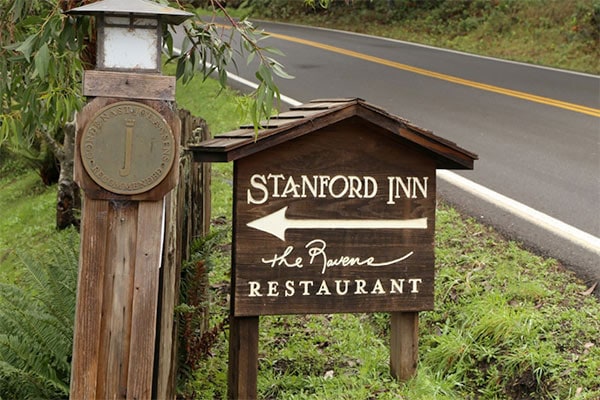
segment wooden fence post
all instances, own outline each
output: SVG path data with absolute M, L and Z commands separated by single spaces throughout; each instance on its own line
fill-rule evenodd
M 191 153 L 185 151 L 186 146 L 190 143 L 196 143 L 210 138 L 210 132 L 204 119 L 192 116 L 187 110 L 179 110 L 179 117 L 181 121 L 181 148 L 184 149 L 179 158 L 179 184 L 166 198 L 166 226 L 163 262 L 160 275 L 159 314 L 157 333 L 156 361 L 155 365 L 156 375 L 153 398 L 162 399 L 174 399 L 176 395 L 177 351 L 178 336 L 177 320 L 173 310 L 179 301 L 181 266 L 182 262 L 190 256 L 191 244 L 195 238 L 207 234 L 210 227 L 210 163 L 195 162 Z M 208 281 L 204 286 L 208 297 Z M 208 324 L 208 312 L 204 316 Z
M 103 97 L 92 100 L 78 116 L 78 129 L 76 141 L 75 179 L 84 191 L 80 263 L 73 350 L 71 389 L 71 399 L 143 399 L 152 397 L 157 322 L 159 275 L 162 253 L 164 197 L 177 182 L 178 170 L 172 167 L 179 153 L 180 121 L 165 101 L 148 100 L 132 102 L 115 98 Z M 154 152 L 141 156 L 135 149 L 156 141 L 161 141 L 160 153 L 157 146 L 149 146 Z M 134 131 L 138 140 L 129 142 L 122 137 L 133 136 Z M 117 156 L 112 160 L 105 149 L 112 149 Z M 156 170 L 143 169 L 157 164 Z M 131 169 L 123 170 L 130 163 Z

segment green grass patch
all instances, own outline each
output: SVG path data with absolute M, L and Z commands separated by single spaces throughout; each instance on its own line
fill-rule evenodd
M 55 233 L 56 186 L 45 187 L 37 174 L 31 171 L 20 171 L 15 174 L 6 174 L 0 181 L 0 243 L 0 270 L 1 274 L 0 281 L 7 282 L 12 282 L 20 276 L 21 265 L 20 256 L 26 252 L 42 252 L 48 248 L 46 240 Z
M 430 335 L 423 336 L 422 363 L 429 368 L 437 367 L 436 374 L 455 381 L 456 389 L 472 384 L 464 394 L 481 394 L 484 398 L 509 397 L 526 394 L 532 398 L 572 398 L 580 390 L 580 398 L 597 398 L 600 394 L 600 377 L 597 373 L 599 366 L 600 344 L 596 338 L 600 323 L 593 315 L 599 312 L 597 299 L 584 293 L 586 288 L 556 261 L 536 256 L 521 248 L 517 243 L 505 240 L 492 230 L 469 219 L 462 219 L 454 209 L 443 207 L 438 210 L 437 254 L 437 306 L 434 312 L 424 314 L 423 321 Z

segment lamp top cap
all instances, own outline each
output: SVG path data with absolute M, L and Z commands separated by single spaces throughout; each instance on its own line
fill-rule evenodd
M 147 0 L 103 0 L 68 10 L 66 14 L 75 15 L 89 15 L 112 14 L 131 14 L 145 16 L 160 16 L 162 20 L 169 24 L 178 25 L 193 15 L 192 13 L 159 4 L 155 2 Z

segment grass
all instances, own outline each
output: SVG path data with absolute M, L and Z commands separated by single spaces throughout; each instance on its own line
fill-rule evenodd
M 55 232 L 55 225 L 56 187 L 45 187 L 38 176 L 32 171 L 19 170 L 16 174 L 5 174 L 0 180 L 0 233 L 0 269 L 1 273 L 0 282 L 13 282 L 18 279 L 22 267 L 20 256 L 26 251 L 42 252 L 47 248 L 46 239 L 52 236 Z
M 600 306 L 594 297 L 586 293 L 586 287 L 556 261 L 531 254 L 515 242 L 506 240 L 491 229 L 463 216 L 441 202 L 437 209 L 436 234 L 436 310 L 420 314 L 420 354 L 418 375 L 406 384 L 396 382 L 389 373 L 389 316 L 381 313 L 366 314 L 302 315 L 261 317 L 259 347 L 259 398 L 266 399 L 517 399 L 523 398 L 558 399 L 596 399 L 600 397 L 600 343 L 597 338 L 600 327 Z M 227 324 L 228 307 L 230 261 L 228 236 L 211 259 L 211 326 L 215 327 L 216 340 L 189 380 L 180 386 L 182 398 L 226 399 L 227 371 Z M 227 229 L 231 229 L 232 189 L 232 164 L 213 164 L 213 217 L 224 217 Z M 191 86 L 178 88 L 179 104 L 189 105 L 193 99 L 203 105 L 198 94 L 206 89 L 197 82 Z M 208 118 L 210 124 L 229 131 L 239 125 L 236 119 L 223 119 L 217 114 Z M 216 109 L 231 107 L 233 92 L 226 91 L 211 101 Z

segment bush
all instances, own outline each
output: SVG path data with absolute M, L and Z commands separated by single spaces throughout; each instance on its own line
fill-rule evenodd
M 600 1 L 596 0 L 596 1 L 579 5 L 575 13 L 572 18 L 572 30 L 578 34 L 583 39 L 592 42 L 597 46 L 600 39 Z
M 23 161 L 19 159 L 9 152 L 6 147 L 0 147 L 0 177 L 5 177 L 11 175 L 18 175 L 26 171 L 27 167 Z

